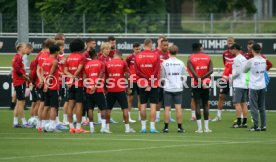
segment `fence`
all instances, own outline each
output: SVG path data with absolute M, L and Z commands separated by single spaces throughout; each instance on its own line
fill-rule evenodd
M 235 12 L 232 14 L 199 14 L 195 15 L 173 14 L 139 14 L 119 15 L 115 17 L 111 17 L 111 15 L 83 14 L 79 15 L 73 14 L 69 14 L 55 15 L 51 17 L 43 17 L 39 14 L 35 13 L 29 13 L 29 33 L 55 33 L 59 32 L 68 33 L 169 33 L 167 34 L 174 33 L 276 33 L 276 24 L 275 17 L 264 19 L 259 19 L 256 15 L 236 14 Z M 0 33 L 10 33 L 17 32 L 17 16 L 4 13 L 0 13 Z

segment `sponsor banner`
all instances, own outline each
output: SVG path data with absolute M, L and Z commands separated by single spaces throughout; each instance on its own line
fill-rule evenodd
M 1 91 L 0 100 L 0 107 L 5 107 L 5 108 L 9 107 L 11 102 L 12 86 L 11 80 L 10 76 L 4 75 L 0 75 L 0 93 Z M 274 103 L 275 98 L 274 95 L 276 92 L 276 77 L 271 77 L 270 83 L 267 89 L 266 98 L 266 109 L 269 110 L 276 110 L 275 101 Z M 210 108 L 212 109 L 216 109 L 217 107 L 219 95 L 219 88 L 215 88 L 217 89 L 211 89 L 210 92 Z M 185 108 L 190 108 L 191 98 L 191 89 L 189 88 L 185 88 L 183 92 L 183 98 L 182 107 Z M 225 109 L 234 109 L 232 101 L 232 97 L 228 94 L 225 99 L 224 108 Z M 137 108 L 137 98 L 136 96 L 134 97 L 133 106 Z M 187 85 L 190 85 L 190 79 L 187 80 Z M 27 102 L 29 107 L 30 106 L 31 102 Z M 116 103 L 115 107 L 119 107 L 118 103 L 117 105 Z M 215 77 L 215 80 L 219 78 Z
M 170 44 L 174 44 L 178 46 L 180 54 L 190 54 L 192 51 L 192 44 L 198 42 L 203 44 L 204 50 L 206 53 L 213 54 L 222 54 L 225 49 L 226 45 L 226 39 L 220 38 L 213 38 L 168 38 L 170 43 Z M 262 53 L 267 54 L 276 54 L 276 39 L 270 38 L 239 38 L 235 41 L 242 46 L 242 51 L 247 51 L 247 44 L 248 40 L 253 40 L 263 46 Z M 116 45 L 118 50 L 125 54 L 132 53 L 132 46 L 134 42 L 137 42 L 143 44 L 144 38 L 119 38 L 118 36 Z M 16 37 L 9 38 L 0 36 L 0 53 L 15 53 L 15 45 L 17 41 Z M 34 53 L 36 53 L 42 48 L 42 42 L 47 38 L 36 38 L 30 37 L 29 41 L 33 45 L 34 49 Z M 93 37 L 97 43 L 97 50 L 99 50 L 100 45 L 107 39 L 101 38 Z M 72 38 L 66 38 L 65 51 L 67 53 L 69 53 L 69 44 Z M 153 39 L 154 43 L 153 44 L 153 48 L 157 48 L 157 40 Z M 81 38 L 84 40 L 87 38 Z

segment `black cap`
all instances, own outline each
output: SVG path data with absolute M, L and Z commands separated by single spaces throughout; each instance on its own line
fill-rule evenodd
M 234 49 L 241 50 L 241 46 L 237 44 L 233 44 L 229 49 Z

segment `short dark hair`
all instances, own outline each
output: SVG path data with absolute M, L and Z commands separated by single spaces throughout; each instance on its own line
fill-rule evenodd
M 256 53 L 260 53 L 260 52 L 262 48 L 259 44 L 255 43 L 252 48 L 254 52 L 255 51 Z
M 201 50 L 202 44 L 200 43 L 193 43 L 192 46 L 192 51 L 195 52 L 199 52 Z
M 161 43 L 166 42 L 168 42 L 168 39 L 164 38 L 166 39 L 162 39 Z
M 87 38 L 85 41 L 86 44 L 90 42 L 92 42 L 96 40 L 92 38 Z
M 241 46 L 237 44 L 233 44 L 229 49 L 234 49 L 241 50 Z
M 169 51 L 171 55 L 176 55 L 178 52 L 178 47 L 175 45 L 173 45 L 169 47 Z
M 109 36 L 107 39 L 107 41 L 113 41 L 117 39 L 113 36 Z
M 92 49 L 88 51 L 88 53 L 91 59 L 95 58 L 97 56 L 96 51 L 95 49 Z
M 116 55 L 120 57 L 122 57 L 122 53 L 119 51 L 117 51 L 113 54 Z
M 136 42 L 134 43 L 133 44 L 133 48 L 140 47 L 140 44 Z
M 79 38 L 75 39 L 74 39 L 70 42 L 69 47 L 70 51 L 73 52 L 79 52 L 83 51 L 85 46 L 83 41 Z
M 256 43 L 253 41 L 255 40 L 250 40 L 246 43 L 249 45 Z
M 60 49 L 58 45 L 51 45 L 49 48 L 50 54 L 55 54 L 55 53 L 60 51 Z
M 43 43 L 43 48 L 49 48 L 51 46 L 55 44 L 55 40 L 50 38 L 46 39 Z
M 152 40 L 150 38 L 146 38 L 144 41 L 144 46 L 147 46 L 152 43 Z
M 28 43 L 26 44 L 27 48 L 32 49 L 33 49 L 33 48 L 32 44 Z

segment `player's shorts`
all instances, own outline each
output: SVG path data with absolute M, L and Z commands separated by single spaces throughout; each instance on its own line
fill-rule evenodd
M 192 88 L 193 98 L 196 100 L 201 100 L 205 102 L 208 102 L 210 93 L 210 89 L 208 88 L 204 89 L 202 88 Z
M 150 103 L 155 104 L 157 104 L 159 100 L 158 101 L 159 96 L 158 92 L 158 88 L 151 88 L 151 90 L 149 91 L 145 91 L 145 88 L 139 88 L 140 94 L 140 100 L 141 104 L 147 104 L 148 101 L 150 101 Z
M 32 100 L 30 101 L 35 102 L 39 99 L 38 98 L 36 88 L 33 87 L 32 91 L 31 89 Z
M 48 90 L 45 94 L 45 100 L 44 102 L 45 106 L 49 107 L 53 107 L 58 108 L 59 106 L 59 99 L 58 99 L 59 97 L 58 90 Z
M 16 86 L 14 87 L 16 94 L 17 99 L 21 101 L 22 99 L 24 101 L 25 100 L 25 96 L 26 84 L 24 83 L 18 86 Z
M 96 107 L 94 106 L 99 106 L 97 107 L 101 110 L 106 110 L 107 108 L 106 98 L 104 92 L 96 92 L 92 94 L 87 94 L 88 104 L 88 108 L 93 110 Z
M 220 90 L 220 94 L 222 94 L 229 95 L 230 89 L 229 82 L 226 83 L 228 84 L 222 83 L 224 82 L 219 82 L 218 84 L 220 88 L 221 86 Z
M 162 102 L 163 102 L 164 98 L 164 89 L 160 87 L 158 88 L 159 98 L 158 96 L 159 103 Z
M 75 100 L 75 102 L 80 103 L 84 102 L 83 101 L 83 87 L 75 87 L 73 84 L 72 87 L 71 86 L 68 90 L 68 100 Z
M 116 101 L 118 101 L 119 105 L 120 105 L 121 109 L 126 109 L 128 108 L 128 104 L 126 92 L 124 91 L 120 92 L 108 92 L 107 95 L 107 107 L 110 111 L 112 109 Z
M 234 104 L 239 103 L 244 103 L 248 102 L 248 89 L 236 88 L 234 88 L 233 98 L 233 102 Z
M 38 100 L 40 100 L 42 102 L 46 101 L 45 100 L 45 93 L 43 91 L 43 87 L 35 89 L 37 90 L 37 94 Z
M 130 93 L 129 96 L 133 96 L 136 92 L 137 95 L 139 95 L 139 87 L 137 83 L 132 83 L 133 87 L 131 87 L 132 93 L 131 91 L 131 95 Z
M 164 106 L 172 106 L 172 104 L 182 104 L 182 92 L 170 92 L 164 91 Z
M 61 99 L 62 100 L 68 101 L 68 90 L 67 86 L 62 87 L 64 86 L 62 85 L 60 85 L 59 94 L 59 96 Z

